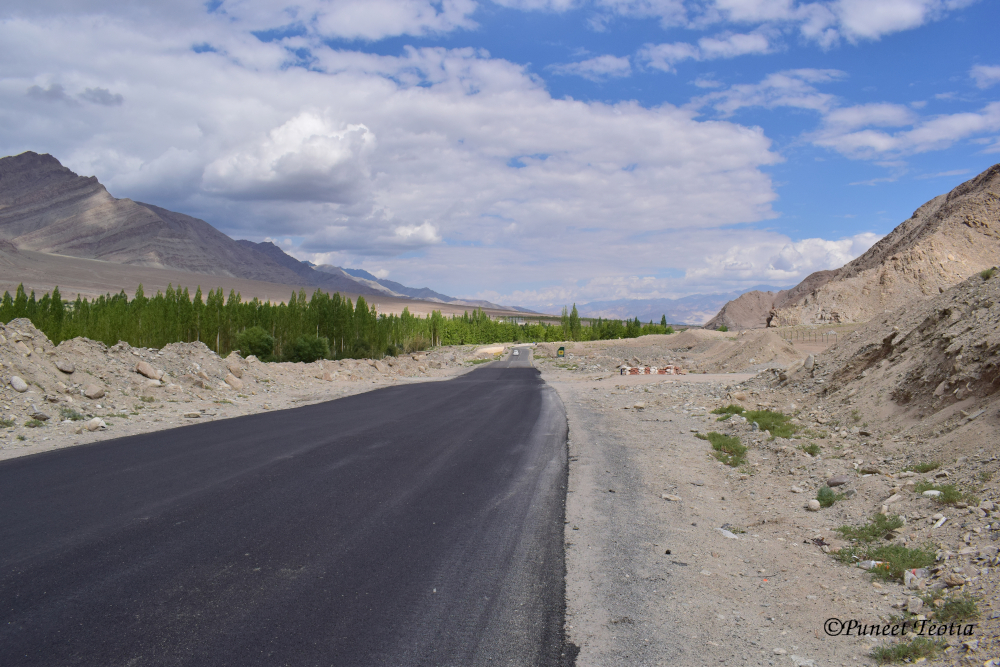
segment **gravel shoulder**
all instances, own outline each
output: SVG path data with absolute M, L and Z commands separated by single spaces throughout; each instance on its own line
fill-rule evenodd
M 536 365 L 562 398 L 568 416 L 570 466 L 567 502 L 567 638 L 581 648 L 576 665 L 874 665 L 870 652 L 883 638 L 827 636 L 823 625 L 829 618 L 872 624 L 886 624 L 916 592 L 890 581 L 875 581 L 866 570 L 841 564 L 825 551 L 847 545 L 835 527 L 863 524 L 904 481 L 878 458 L 885 474 L 860 474 L 859 463 L 876 460 L 873 450 L 850 434 L 834 434 L 823 445 L 841 450 L 813 457 L 798 449 L 799 441 L 772 439 L 737 422 L 720 424 L 710 410 L 739 398 L 791 413 L 813 408 L 804 393 L 772 392 L 759 375 L 622 376 L 608 372 L 609 357 L 635 354 L 640 359 L 670 357 L 660 342 L 639 340 L 629 348 L 610 349 L 610 343 L 573 344 L 566 359 L 538 358 Z M 974 637 L 951 637 L 942 664 L 980 665 L 1000 655 L 996 574 L 959 535 L 937 531 L 920 519 L 942 510 L 965 533 L 973 527 L 962 518 L 974 509 L 940 508 L 928 498 L 912 498 L 905 508 L 914 525 L 902 531 L 902 542 L 936 540 L 943 572 L 960 571 L 967 582 L 961 590 L 980 600 Z M 736 434 L 749 448 L 747 464 L 735 470 L 710 457 L 710 444 L 694 435 L 713 431 Z M 849 474 L 854 496 L 820 512 L 807 511 L 806 505 L 827 478 Z M 968 639 L 979 639 L 972 651 L 961 645 Z

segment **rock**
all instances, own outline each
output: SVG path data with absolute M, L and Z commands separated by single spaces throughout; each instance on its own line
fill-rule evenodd
M 736 401 L 746 401 L 748 397 L 745 392 L 736 392 L 731 395 L 732 399 Z
M 98 417 L 94 417 L 86 423 L 86 427 L 88 431 L 96 431 L 107 427 L 104 421 Z
M 199 377 L 194 379 L 193 383 L 196 387 L 207 390 L 211 390 L 212 388 L 211 384 L 207 382 L 204 378 Z
M 65 360 L 61 359 L 57 359 L 54 363 L 55 367 L 60 371 L 66 374 L 73 374 L 75 371 L 75 366 L 72 362 Z
M 874 474 L 878 475 L 883 473 L 878 467 L 868 464 L 870 465 L 865 465 L 860 468 L 859 471 L 860 474 Z
M 208 380 L 210 379 L 206 372 L 202 370 L 200 370 L 195 373 L 197 377 L 207 381 Z
M 373 365 L 378 372 L 383 373 L 388 372 L 388 368 L 381 360 L 376 360 Z
M 947 573 L 942 579 L 944 584 L 949 587 L 958 587 L 963 585 L 967 582 L 964 576 L 954 573 Z
M 327 382 L 333 381 L 334 377 L 329 371 L 325 371 L 322 376 L 323 381 L 329 381 Z
M 680 502 L 682 499 L 678 496 L 670 494 L 662 494 L 660 498 L 673 502 Z
M 70 390 L 68 386 L 63 383 L 64 382 L 59 381 L 56 385 L 57 390 L 62 393 L 68 393 Z
M 428 365 L 429 365 L 430 368 L 439 369 L 443 368 L 443 365 L 441 361 L 430 361 Z
M 9 383 L 14 390 L 19 393 L 23 393 L 27 391 L 28 387 L 27 383 L 23 379 L 18 376 L 11 376 Z
M 831 488 L 849 483 L 852 479 L 846 475 L 838 475 L 828 479 L 826 483 L 828 487 L 832 487 Z
M 200 418 L 201 414 L 197 412 L 189 412 L 183 414 L 183 417 L 193 419 Z
M 788 654 L 786 650 L 782 648 L 774 648 L 772 652 L 776 655 L 783 655 Z
M 807 370 L 811 370 L 815 364 L 815 359 L 813 354 L 809 354 L 806 358 L 803 364 L 803 368 Z
M 984 500 L 979 505 L 979 509 L 989 512 L 993 511 L 995 509 L 995 505 L 992 501 Z
M 892 495 L 885 501 L 885 504 L 891 504 L 897 502 L 902 499 L 901 495 L 897 493 L 896 493 Z
M 907 600 L 907 604 L 906 608 L 907 612 L 915 614 L 919 612 L 923 607 L 923 601 L 918 597 L 912 596 Z
M 902 479 L 914 477 L 917 474 L 912 471 L 904 471 L 899 473 L 898 473 L 897 477 Z
M 928 490 L 923 492 L 923 496 L 932 498 L 936 498 L 942 495 L 942 492 L 938 490 Z
M 232 373 L 228 373 L 225 378 L 225 382 L 236 391 L 241 391 L 243 388 L 243 381 L 236 377 Z
M 848 489 L 843 492 L 845 499 L 849 499 L 856 495 L 857 491 L 854 489 Z
M 1000 549 L 996 546 L 990 545 L 989 546 L 985 546 L 979 549 L 978 554 L 978 558 L 991 559 L 997 557 L 998 553 L 1000 553 Z
M 427 367 L 423 365 L 417 365 L 419 366 L 417 368 L 419 372 L 425 372 L 427 371 Z
M 22 342 L 17 341 L 14 346 L 17 351 L 21 354 L 25 356 L 30 356 L 32 353 L 31 349 Z
M 47 421 L 51 418 L 49 415 L 36 409 L 28 415 L 33 419 L 40 421 Z
M 924 582 L 924 578 L 919 577 L 911 570 L 904 570 L 904 586 L 909 589 L 919 589 L 923 588 Z
M 644 402 L 637 402 L 632 406 L 633 408 L 638 410 L 645 409 L 646 405 Z
M 151 365 L 144 361 L 138 361 L 134 371 L 150 379 L 159 380 L 163 377 L 163 371 L 156 369 Z
M 84 389 L 84 396 L 90 399 L 95 400 L 104 397 L 105 393 L 104 389 L 94 384 L 88 384 Z
M 793 493 L 803 493 L 805 490 L 797 486 L 792 486 L 789 490 Z
M 946 478 L 950 476 L 949 472 L 945 470 L 940 470 L 934 474 L 935 479 L 936 478 Z
M 806 508 L 809 511 L 818 511 L 821 509 L 821 505 L 817 499 L 812 499 L 808 501 Z
M 227 368 L 231 374 L 238 378 L 243 378 L 243 370 L 238 357 L 232 352 L 227 359 Z

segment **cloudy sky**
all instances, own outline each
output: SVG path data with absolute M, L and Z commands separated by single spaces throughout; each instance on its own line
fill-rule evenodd
M 858 255 L 928 200 L 1000 161 L 1000 5 L 990 0 L 228 0 L 154 2 L 93 0 L 6 0 L 0 10 L 0 156 L 29 150 L 51 153 L 78 173 L 97 176 L 113 193 L 201 217 L 235 238 L 271 239 L 301 259 L 367 269 L 376 275 L 461 296 L 543 308 L 608 299 L 670 297 L 794 283 L 812 271 L 835 267 Z

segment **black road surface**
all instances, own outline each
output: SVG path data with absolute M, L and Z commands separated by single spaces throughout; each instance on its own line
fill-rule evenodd
M 0 462 L 0 666 L 282 665 L 535 665 L 563 665 L 564 572 L 563 525 L 566 478 L 566 418 L 561 402 L 522 354 L 448 381 L 394 387 L 320 404 L 135 436 Z

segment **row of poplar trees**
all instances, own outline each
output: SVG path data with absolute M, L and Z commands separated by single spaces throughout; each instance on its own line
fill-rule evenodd
M 186 288 L 169 288 L 148 298 L 140 284 L 132 300 L 123 292 L 104 295 L 90 300 L 77 296 L 76 301 L 63 301 L 57 287 L 37 300 L 33 291 L 28 295 L 20 284 L 13 297 L 5 291 L 0 307 L 0 322 L 26 317 L 54 343 L 80 336 L 112 345 L 121 340 L 135 347 L 160 348 L 170 343 L 201 341 L 222 356 L 239 347 L 249 329 L 270 337 L 271 360 L 294 359 L 293 349 L 304 340 L 323 340 L 323 355 L 332 358 L 379 358 L 438 345 L 602 339 L 671 332 L 663 319 L 660 325 L 642 324 L 638 321 L 596 320 L 589 326 L 582 326 L 576 308 L 558 326 L 541 323 L 519 323 L 510 318 L 494 319 L 479 309 L 446 319 L 438 310 L 425 317 L 413 316 L 406 308 L 401 315 L 380 314 L 360 296 L 355 303 L 337 293 L 330 294 L 317 289 L 310 297 L 302 290 L 292 293 L 287 303 L 243 299 L 233 290 L 226 296 L 221 287 L 204 295 L 199 286 L 192 296 Z

